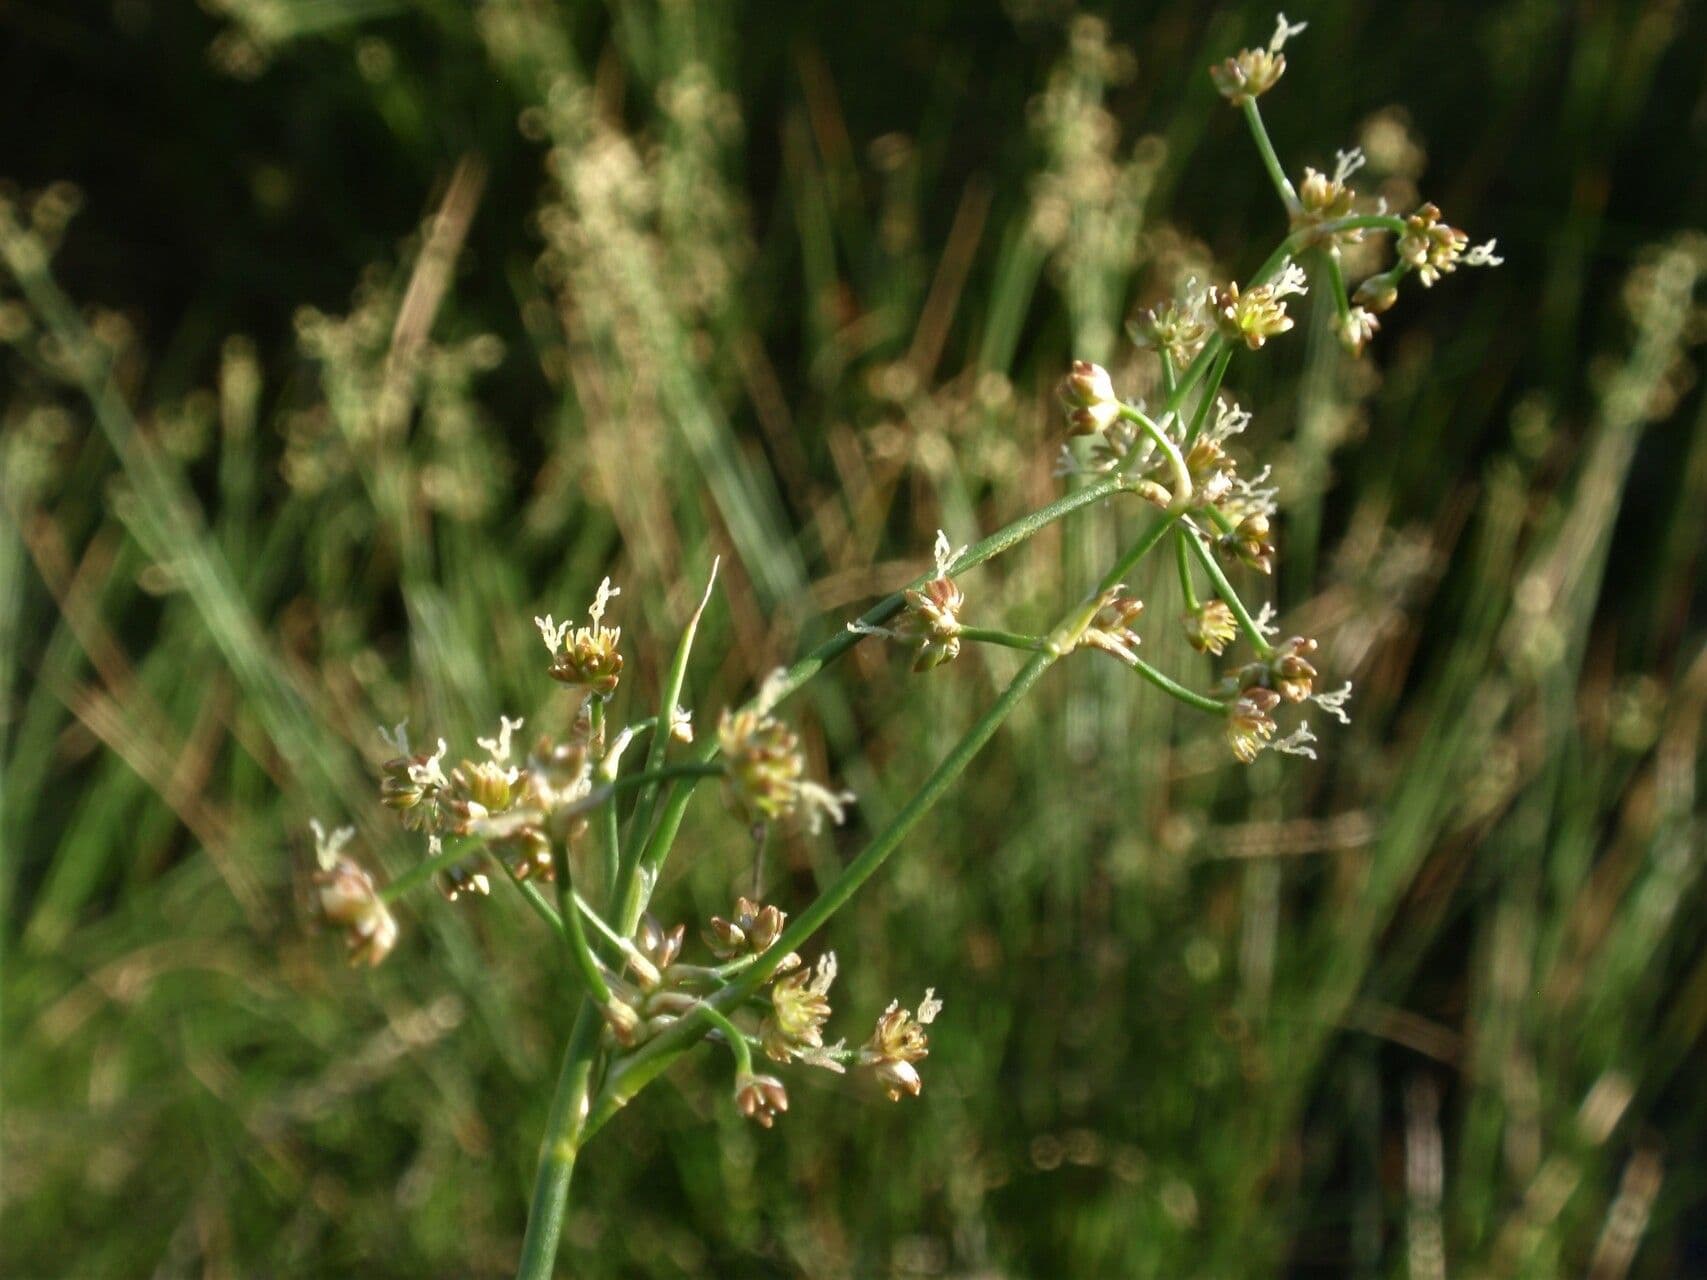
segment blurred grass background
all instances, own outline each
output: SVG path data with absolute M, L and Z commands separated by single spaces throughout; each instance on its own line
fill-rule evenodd
M 348 820 L 394 872 L 415 855 L 373 803 L 379 721 L 467 742 L 508 710 L 545 729 L 560 715 L 529 618 L 578 612 L 610 571 L 640 707 L 716 553 L 725 567 L 690 681 L 700 719 L 923 563 L 938 526 L 963 543 L 1055 495 L 1053 382 L 1070 355 L 1107 361 L 1130 392 L 1152 375 L 1118 336 L 1123 315 L 1188 274 L 1248 273 L 1285 229 L 1248 140 L 1203 68 L 1273 27 L 1262 5 L 1128 5 L 1092 18 L 1051 0 L 893 5 L 247 0 L 9 3 L 0 4 L 9 273 L 0 287 L 0 831 L 5 909 L 0 1269 L 10 1276 L 500 1275 L 513 1265 L 566 1006 L 548 939 L 510 896 L 465 911 L 422 898 L 385 967 L 351 973 L 300 904 L 306 819 Z M 727 1066 L 703 1053 L 600 1135 L 578 1177 L 564 1273 L 591 1276 L 1674 1276 L 1707 1274 L 1701 762 L 1707 406 L 1693 379 L 1707 259 L 1707 12 L 1686 3 L 1321 2 L 1289 14 L 1311 21 L 1266 112 L 1292 172 L 1361 140 L 1369 190 L 1434 200 L 1476 239 L 1498 235 L 1507 265 L 1408 293 L 1361 364 L 1311 323 L 1229 374 L 1282 487 L 1282 625 L 1322 638 L 1327 677 L 1356 681 L 1355 726 L 1326 734 L 1322 760 L 1231 765 L 1213 734 L 1109 662 L 1059 669 L 828 938 L 843 957 L 839 1030 L 932 984 L 948 998 L 919 1102 L 889 1107 L 829 1076 L 803 1079 L 778 1131 L 751 1129 L 727 1106 Z M 982 650 L 924 679 L 869 645 L 798 705 L 818 768 L 861 795 L 849 828 L 776 851 L 773 896 L 794 905 L 898 805 L 1011 669 Z M 1039 622 L 1115 551 L 1125 512 L 1069 522 L 965 582 L 979 618 Z M 666 918 L 702 921 L 743 884 L 743 834 L 708 793 L 657 904 Z M 1209 678 L 1172 629 L 1173 583 L 1147 583 L 1152 661 Z M 86 340 L 111 353 L 110 381 L 76 358 Z

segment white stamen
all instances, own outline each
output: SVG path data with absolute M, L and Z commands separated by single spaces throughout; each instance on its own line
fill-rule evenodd
M 1348 681 L 1340 690 L 1326 691 L 1314 695 L 1309 699 L 1344 725 L 1349 725 L 1351 721 L 1345 707 L 1351 698 L 1352 684 Z
M 928 1025 L 934 1021 L 943 1007 L 943 1001 L 936 998 L 934 988 L 927 988 L 925 995 L 921 1001 L 914 1019 L 922 1025 Z
M 1294 24 L 1289 24 L 1284 13 L 1278 13 L 1277 18 L 1277 26 L 1268 46 L 1269 52 L 1279 52 L 1290 38 L 1302 33 L 1308 26 L 1308 22 L 1301 22 Z
M 324 870 L 330 870 L 337 862 L 344 848 L 355 836 L 356 830 L 352 825 L 335 829 L 328 833 L 318 819 L 311 819 L 309 824 L 315 839 L 317 864 Z
M 1496 254 L 1497 239 L 1491 239 L 1483 244 L 1472 247 L 1464 253 L 1462 260 L 1465 265 L 1493 267 L 1503 265 L 1504 259 Z
M 1313 760 L 1317 759 L 1317 753 L 1310 744 L 1317 742 L 1317 738 L 1306 723 L 1301 723 L 1295 731 L 1286 738 L 1267 744 L 1269 748 L 1279 753 L 1304 757 Z

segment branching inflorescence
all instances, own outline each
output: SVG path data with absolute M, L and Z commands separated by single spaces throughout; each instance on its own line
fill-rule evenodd
M 1251 418 L 1221 392 L 1232 359 L 1292 330 L 1291 300 L 1313 288 L 1330 291 L 1339 340 L 1358 355 L 1411 275 L 1427 287 L 1462 265 L 1497 265 L 1493 242 L 1474 248 L 1427 203 L 1405 217 L 1361 202 L 1349 183 L 1362 161 L 1357 151 L 1341 153 L 1331 175 L 1308 168 L 1295 188 L 1271 146 L 1257 102 L 1285 75 L 1284 45 L 1304 28 L 1281 17 L 1267 46 L 1243 51 L 1210 70 L 1217 88 L 1244 116 L 1289 220 L 1289 232 L 1249 281 L 1188 286 L 1132 319 L 1131 338 L 1160 362 L 1161 404 L 1124 401 L 1104 368 L 1076 361 L 1060 387 L 1068 422 L 1059 471 L 1078 480 L 1070 494 L 967 548 L 938 533 L 932 570 L 878 604 L 793 666 L 772 675 L 748 704 L 722 711 L 710 743 L 695 744 L 694 717 L 679 704 L 703 601 L 678 641 L 655 714 L 616 731 L 607 718 L 623 677 L 622 630 L 605 622 L 618 591 L 603 582 L 583 624 L 535 619 L 548 651 L 547 673 L 575 697 L 568 732 L 518 751 L 519 720 L 504 719 L 476 756 L 447 766 L 448 746 L 412 747 L 403 725 L 389 732 L 379 798 L 427 842 L 426 857 L 382 890 L 347 852 L 349 833 L 316 831 L 318 897 L 326 919 L 346 932 L 352 962 L 378 964 L 399 937 L 391 903 L 429 880 L 450 900 L 488 895 L 494 878 L 509 881 L 556 936 L 585 998 L 567 1045 L 544 1144 L 519 1274 L 550 1274 L 575 1160 L 584 1142 L 679 1056 L 703 1040 L 719 1041 L 733 1060 L 733 1104 L 766 1128 L 789 1106 L 785 1082 L 754 1062 L 862 1073 L 893 1100 L 920 1094 L 928 1030 L 943 1004 L 930 989 L 912 1011 L 891 1003 L 857 1049 L 826 1038 L 837 959 L 828 951 L 808 965 L 799 950 L 871 878 L 1049 667 L 1081 650 L 1101 651 L 1219 727 L 1234 758 L 1248 765 L 1266 750 L 1315 757 L 1316 735 L 1302 717 L 1283 733 L 1277 712 L 1313 706 L 1344 723 L 1351 686 L 1318 689 L 1318 642 L 1298 635 L 1280 641 L 1267 604 L 1253 614 L 1228 574 L 1274 572 L 1276 496 L 1265 469 L 1242 475 L 1232 446 Z M 708 963 L 686 961 L 687 928 L 663 926 L 647 909 L 697 784 L 717 778 L 727 806 L 762 842 L 776 824 L 841 823 L 854 796 L 810 779 L 798 736 L 776 713 L 782 702 L 849 648 L 871 636 L 906 646 L 919 673 L 951 663 L 973 643 L 1013 648 L 1029 655 L 1008 686 L 886 825 L 795 918 L 755 894 L 703 928 Z M 1059 518 L 1124 493 L 1155 508 L 1142 533 L 1049 631 L 1031 635 L 973 623 L 960 577 Z M 1242 638 L 1250 656 L 1200 689 L 1153 666 L 1140 655 L 1144 607 L 1126 585 L 1136 565 L 1166 544 L 1172 550 L 1186 611 L 1179 621 L 1192 648 L 1218 658 Z M 1381 233 L 1394 238 L 1394 264 L 1347 291 L 1340 247 Z M 577 888 L 595 867 L 601 895 Z

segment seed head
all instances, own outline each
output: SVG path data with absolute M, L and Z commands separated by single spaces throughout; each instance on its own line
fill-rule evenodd
M 382 739 L 395 754 L 381 766 L 380 797 L 382 804 L 398 812 L 405 828 L 419 831 L 436 831 L 447 822 L 443 804 L 449 783 L 441 767 L 447 748 L 442 738 L 433 754 L 411 752 L 405 724 L 400 724 L 388 732 L 382 725 L 379 732 Z
M 439 872 L 435 880 L 436 887 L 445 900 L 453 903 L 466 896 L 484 897 L 490 894 L 490 881 L 488 876 L 463 864 L 453 864 Z
M 1317 670 L 1307 659 L 1319 648 L 1315 640 L 1295 635 L 1278 646 L 1268 661 L 1272 688 L 1286 700 L 1293 703 L 1303 702 L 1311 696 Z
M 1209 331 L 1201 306 L 1201 296 L 1189 294 L 1187 302 L 1172 298 L 1137 312 L 1128 325 L 1128 333 L 1136 346 L 1168 354 L 1176 366 L 1184 367 L 1199 350 Z
M 1397 280 L 1394 271 L 1370 277 L 1362 282 L 1354 292 L 1351 300 L 1356 307 L 1374 315 L 1383 314 L 1393 306 L 1398 296 Z
M 964 595 L 952 578 L 938 576 L 918 588 L 905 591 L 906 610 L 896 624 L 896 633 L 905 636 L 918 636 L 919 645 L 912 669 L 918 673 L 931 669 L 958 656 L 961 648 L 959 610 L 964 605 Z
M 761 954 L 769 949 L 780 935 L 786 922 L 787 915 L 773 904 L 762 906 L 743 896 L 738 898 L 731 919 L 713 916 L 705 932 L 707 945 L 719 959 L 727 961 L 748 954 Z
M 1224 535 L 1219 542 L 1220 547 L 1243 564 L 1265 574 L 1272 574 L 1276 549 L 1268 540 L 1271 529 L 1267 516 L 1259 511 L 1246 516 L 1231 533 Z
M 741 1113 L 767 1129 L 773 1126 L 775 1117 L 788 1110 L 788 1099 L 785 1087 L 775 1076 L 740 1072 L 735 1080 L 735 1102 Z
M 648 913 L 643 918 L 635 940 L 638 948 L 645 958 L 660 974 L 679 958 L 685 939 L 686 925 L 679 924 L 672 929 L 666 931 L 655 917 Z
M 1199 501 L 1205 504 L 1217 503 L 1232 487 L 1235 476 L 1235 465 L 1220 443 L 1210 435 L 1203 434 L 1193 441 L 1185 457 L 1187 470 L 1192 481 L 1193 491 Z
M 478 762 L 464 760 L 451 774 L 452 804 L 458 807 L 464 817 L 494 814 L 508 808 L 512 800 L 517 776 L 516 771 L 492 761 Z
M 1124 596 L 1124 585 L 1117 585 L 1102 594 L 1090 622 L 1080 637 L 1080 643 L 1099 649 L 1129 663 L 1137 659 L 1134 651 L 1142 640 L 1135 629 L 1145 607 L 1142 601 Z

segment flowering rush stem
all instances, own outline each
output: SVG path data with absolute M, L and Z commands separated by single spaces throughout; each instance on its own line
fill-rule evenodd
M 733 1009 L 759 989 L 788 955 L 806 942 L 835 915 L 895 852 L 911 829 L 943 796 L 1032 687 L 1063 654 L 1050 648 L 1035 653 L 883 830 L 842 871 L 811 905 L 796 916 L 772 946 L 736 974 L 730 984 L 705 1002 L 714 1010 Z M 579 1135 L 588 1138 L 705 1034 L 704 1021 L 687 1016 L 639 1048 L 614 1069 L 592 1105 Z M 1163 514 L 1128 551 L 1099 586 L 1099 593 L 1116 584 L 1169 533 L 1179 515 Z
M 1296 191 L 1285 173 L 1268 133 L 1255 97 L 1243 101 L 1242 110 L 1268 175 L 1289 214 L 1296 213 L 1301 207 Z
M 702 1037 L 707 1027 L 698 1017 L 686 1016 L 612 1069 L 595 1105 L 588 1098 L 598 1052 L 599 1017 L 590 1001 L 584 1001 L 567 1045 L 545 1133 L 517 1280 L 544 1280 L 552 1274 L 576 1154 L 583 1143 L 647 1083 Z M 1040 651 L 1029 661 L 1003 695 L 876 841 L 847 868 L 829 892 L 839 894 L 832 904 L 822 898 L 798 918 L 791 933 L 804 937 L 817 930 L 876 869 L 965 767 L 1023 695 L 1055 659 Z M 686 810 L 692 787 L 676 787 L 661 804 L 649 836 L 637 820 L 631 827 L 644 843 L 632 837 L 618 871 L 614 927 L 625 936 L 632 934 L 645 907 L 646 882 L 662 861 Z M 1136 487 L 1135 477 L 1111 473 L 1017 520 L 973 545 L 954 560 L 952 572 L 963 572 L 1011 550 L 1062 517 Z M 767 684 L 766 696 L 773 704 L 792 694 L 861 640 L 860 635 L 841 629 Z M 711 998 L 718 1008 L 733 1008 L 761 985 L 785 953 L 786 937 L 765 953 L 771 963 L 760 971 L 765 956 L 742 972 L 741 978 Z M 716 775 L 714 742 L 691 765 L 658 767 L 618 780 L 615 786 Z M 904 591 L 897 591 L 868 610 L 859 621 L 877 627 L 904 607 Z M 679 696 L 691 628 L 671 669 L 670 681 Z M 665 700 L 652 746 L 665 738 L 673 699 Z M 927 573 L 908 586 L 916 589 L 931 578 Z M 813 922 L 802 934 L 801 921 Z

